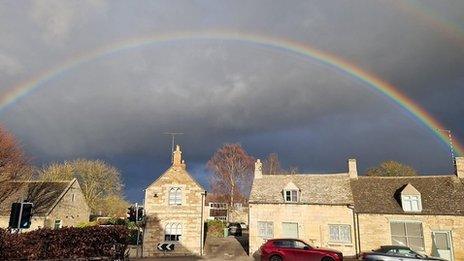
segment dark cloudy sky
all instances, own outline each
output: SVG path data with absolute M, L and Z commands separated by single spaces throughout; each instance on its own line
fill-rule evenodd
M 80 157 L 104 159 L 121 170 L 126 186 L 126 196 L 133 201 L 142 199 L 142 190 L 168 167 L 170 156 L 170 139 L 162 132 L 175 131 L 186 133 L 179 138 L 190 171 L 207 187 L 208 174 L 203 165 L 222 143 L 239 142 L 253 156 L 262 158 L 272 152 L 278 153 L 284 166 L 298 166 L 302 172 L 340 172 L 346 170 L 346 158 L 357 157 L 360 171 L 389 159 L 397 160 L 411 165 L 424 174 L 452 173 L 449 148 L 419 121 L 388 99 L 354 78 L 312 60 L 289 52 L 241 42 L 221 40 L 186 40 L 133 48 L 82 64 L 46 82 L 42 86 L 0 112 L 0 121 L 21 140 L 27 152 L 38 165 Z M 453 132 L 454 138 L 464 141 L 464 1 L 307 1 L 101 1 L 97 0 L 65 1 L 60 0 L 26 1 L 0 1 L 0 96 L 18 84 L 60 64 L 78 54 L 90 52 L 102 46 L 140 37 L 180 31 L 230 30 L 301 42 L 345 59 L 391 83 L 423 107 Z

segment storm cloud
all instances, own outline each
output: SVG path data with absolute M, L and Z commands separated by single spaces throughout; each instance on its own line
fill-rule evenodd
M 261 158 L 276 151 L 285 166 L 298 166 L 302 172 L 337 172 L 346 170 L 346 158 L 357 157 L 361 171 L 384 160 L 394 159 L 410 164 L 425 174 L 448 173 L 452 171 L 449 148 L 417 119 L 390 99 L 378 93 L 371 87 L 346 73 L 310 58 L 287 51 L 242 41 L 186 39 L 142 46 L 119 51 L 81 64 L 53 77 L 32 92 L 0 112 L 0 119 L 22 142 L 37 165 L 79 157 L 104 159 L 121 169 L 126 185 L 126 193 L 130 200 L 140 200 L 143 188 L 161 174 L 169 165 L 170 138 L 162 134 L 168 130 L 186 133 L 178 138 L 190 169 L 203 184 L 207 185 L 208 174 L 203 165 L 222 143 L 240 142 L 250 154 Z M 464 32 L 458 28 L 464 28 L 464 1 L 429 1 L 397 3 L 390 1 L 229 1 L 62 1 L 49 0 L 45 1 L 0 1 L 0 97 L 18 84 L 83 53 L 126 40 L 167 33 L 215 30 L 235 31 L 297 41 L 338 56 L 391 83 L 422 106 L 452 131 L 455 139 L 463 140 L 464 88 Z

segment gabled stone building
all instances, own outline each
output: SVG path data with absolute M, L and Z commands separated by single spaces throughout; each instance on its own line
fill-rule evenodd
M 442 257 L 448 260 L 464 260 L 464 157 L 456 157 L 456 175 L 397 177 L 357 177 L 356 160 L 349 160 L 348 172 L 339 174 L 267 175 L 262 174 L 259 159 L 255 167 L 255 177 L 250 198 L 250 254 L 254 253 L 267 238 L 289 237 L 302 239 L 315 246 L 335 248 L 342 251 L 347 257 L 385 245 L 404 245 L 430 256 Z
M 12 203 L 17 202 L 32 202 L 33 204 L 31 223 L 31 227 L 25 231 L 41 228 L 60 228 L 66 226 L 75 226 L 81 223 L 88 222 L 90 214 L 90 209 L 86 202 L 84 195 L 77 180 L 75 179 L 69 181 L 48 182 L 40 181 L 19 181 L 10 183 L 10 187 L 14 192 L 0 204 L 0 227 L 4 228 L 8 227 L 10 211 Z
M 185 162 L 182 160 L 180 147 L 177 145 L 172 157 L 172 166 L 150 185 L 147 188 L 145 192 L 145 202 L 144 206 L 146 218 L 146 225 L 144 229 L 143 244 L 143 257 L 166 255 L 203 255 L 204 229 L 204 221 L 206 217 L 204 208 L 206 193 L 205 189 L 187 172 Z M 158 251 L 157 246 L 161 243 L 174 243 L 174 251 Z
M 252 255 L 268 238 L 300 238 L 311 244 L 316 246 L 336 248 L 343 251 L 344 255 L 355 255 L 354 230 L 353 218 L 354 214 L 352 206 L 353 202 L 352 192 L 350 188 L 350 173 L 356 171 L 354 165 L 350 164 L 353 169 L 346 173 L 330 174 L 303 174 L 281 175 L 262 175 L 262 163 L 258 160 L 255 164 L 255 174 L 249 201 L 249 250 Z

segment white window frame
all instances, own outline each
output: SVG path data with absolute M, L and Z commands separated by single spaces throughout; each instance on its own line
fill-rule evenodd
M 352 234 L 351 225 L 347 224 L 329 224 L 329 242 L 331 243 L 348 244 L 352 244 Z M 336 228 L 338 231 L 338 239 L 332 238 L 331 228 Z M 342 236 L 343 234 L 341 233 L 342 229 L 348 229 L 348 231 L 349 239 L 343 239 Z
M 289 190 L 284 190 L 284 198 L 285 202 L 290 203 L 295 203 L 299 202 L 299 191 L 295 189 L 287 189 Z M 287 193 L 290 199 L 288 201 L 287 195 Z
M 274 226 L 272 221 L 258 221 L 257 224 L 258 232 L 258 236 L 264 239 L 269 239 L 274 237 Z
M 401 197 L 402 203 L 402 207 L 405 212 L 421 212 L 422 210 L 422 204 L 420 195 L 402 195 Z
M 410 243 L 409 242 L 410 238 L 415 238 L 422 239 L 422 248 L 420 249 L 414 249 L 412 250 L 419 251 L 425 251 L 424 231 L 422 222 L 418 221 L 409 220 L 390 220 L 390 232 L 391 240 L 392 244 L 395 244 L 393 238 L 394 237 L 404 237 L 406 240 L 406 246 L 410 247 Z M 420 224 L 421 230 L 421 235 L 417 237 L 418 236 L 414 236 L 408 235 L 408 232 L 406 224 L 412 224 Z M 405 235 L 393 235 L 391 228 L 392 223 L 396 223 L 403 224 L 405 232 Z
M 169 205 L 182 205 L 182 188 L 178 187 L 171 187 L 169 190 L 168 201 Z
M 177 242 L 181 241 L 182 235 L 182 224 L 180 223 L 167 223 L 165 226 L 165 241 L 172 242 Z

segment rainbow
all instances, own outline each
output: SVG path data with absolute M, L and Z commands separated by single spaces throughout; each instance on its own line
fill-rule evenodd
M 71 58 L 63 63 L 11 88 L 0 96 L 0 113 L 23 97 L 29 94 L 54 78 L 85 63 L 90 62 L 114 53 L 150 45 L 185 40 L 209 40 L 232 41 L 258 45 L 269 48 L 281 50 L 306 57 L 317 61 L 323 64 L 336 69 L 364 83 L 377 92 L 385 96 L 404 109 L 417 119 L 445 144 L 449 142 L 447 134 L 443 133 L 440 129 L 446 129 L 442 124 L 418 104 L 397 89 L 389 83 L 345 60 L 332 54 L 321 51 L 306 44 L 286 39 L 283 39 L 260 35 L 231 31 L 212 31 L 210 30 L 193 32 L 189 31 L 154 35 L 131 39 L 97 49 Z M 459 142 L 455 141 L 454 146 L 457 155 L 463 155 L 464 147 Z

